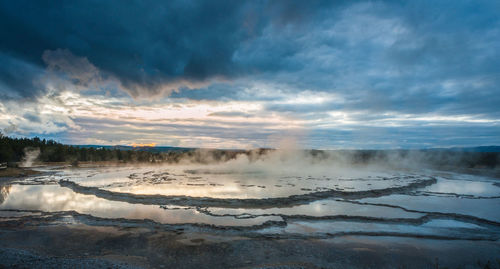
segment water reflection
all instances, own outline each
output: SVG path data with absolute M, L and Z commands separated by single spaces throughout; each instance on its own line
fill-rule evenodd
M 436 192 L 443 193 L 449 193 L 469 195 L 484 196 L 500 196 L 500 188 L 494 187 L 493 182 L 475 181 L 470 181 L 475 178 L 472 176 L 467 180 L 460 180 L 452 179 L 454 180 L 442 179 L 440 178 L 437 183 L 430 186 L 424 189 L 426 191 Z
M 385 233 L 395 235 L 393 234 L 413 235 L 421 237 L 430 236 L 447 236 L 460 238 L 469 236 L 472 234 L 477 237 L 488 238 L 492 236 L 492 232 L 497 237 L 497 232 L 489 231 L 480 226 L 474 224 L 451 220 L 434 220 L 419 226 L 394 223 L 373 223 L 365 222 L 337 221 L 324 220 L 320 221 L 289 221 L 287 226 L 281 227 L 271 227 L 258 231 L 264 234 L 286 234 L 317 235 L 352 233 L 362 234 L 368 231 L 377 233 L 381 235 Z
M 132 204 L 124 202 L 106 200 L 92 195 L 79 194 L 57 185 L 13 185 L 9 187 L 10 195 L 5 197 L 5 201 L 0 205 L 0 209 L 37 210 L 48 212 L 71 211 L 75 211 L 81 214 L 88 214 L 96 217 L 117 219 L 121 218 L 125 219 L 152 220 L 159 223 L 171 224 L 188 223 L 200 223 L 211 224 L 221 226 L 248 226 L 257 225 L 269 220 L 282 220 L 278 217 L 263 217 L 252 219 L 237 219 L 230 217 L 215 217 L 199 213 L 196 209 L 184 207 L 172 209 L 164 209 L 157 205 Z
M 237 215 L 241 216 L 250 215 L 264 215 L 277 214 L 286 215 L 309 216 L 319 217 L 340 215 L 345 216 L 363 216 L 377 218 L 396 218 L 400 219 L 407 218 L 418 218 L 423 216 L 425 214 L 406 212 L 399 208 L 382 207 L 370 205 L 361 205 L 342 201 L 330 200 L 320 200 L 307 204 L 284 208 L 280 207 L 261 209 L 221 208 L 207 208 L 206 210 L 212 214 L 217 215 Z
M 95 187 L 114 192 L 130 193 L 142 195 L 186 196 L 197 197 L 228 198 L 267 198 L 282 197 L 329 190 L 335 190 L 348 192 L 353 191 L 361 191 L 373 189 L 382 189 L 391 187 L 408 185 L 421 177 L 393 172 L 380 172 L 368 170 L 346 172 L 333 170 L 309 171 L 302 172 L 294 171 L 275 171 L 268 173 L 260 171 L 236 171 L 207 166 L 202 167 L 177 165 L 165 167 L 140 167 L 134 168 L 124 167 L 89 169 L 72 169 L 64 170 L 62 177 L 83 186 Z
M 411 196 L 399 194 L 390 195 L 374 198 L 365 198 L 358 200 L 361 202 L 380 204 L 384 204 L 403 207 L 407 209 L 431 212 L 453 213 L 473 216 L 499 222 L 500 220 L 500 199 L 465 199 L 457 197 L 424 196 Z
M 303 234 L 372 231 L 446 234 L 447 227 L 478 229 L 469 225 L 449 220 L 439 220 L 421 225 L 406 225 L 425 214 L 405 211 L 398 207 L 428 212 L 437 212 L 467 215 L 494 221 L 500 221 L 500 199 L 474 199 L 483 197 L 500 195 L 500 189 L 490 181 L 471 176 L 452 175 L 449 179 L 439 177 L 435 184 L 406 194 L 402 193 L 362 199 L 354 201 L 324 199 L 290 207 L 277 205 L 273 208 L 225 208 L 223 203 L 218 207 L 203 207 L 198 208 L 137 204 L 109 200 L 92 195 L 77 193 L 56 183 L 61 179 L 75 182 L 80 185 L 118 192 L 118 196 L 127 196 L 122 193 L 174 195 L 183 195 L 195 197 L 238 198 L 259 198 L 282 197 L 332 189 L 346 192 L 401 187 L 426 178 L 409 172 L 391 171 L 378 172 L 360 171 L 351 174 L 343 173 L 329 173 L 330 170 L 317 171 L 313 174 L 308 171 L 275 171 L 269 174 L 246 171 L 219 170 L 204 166 L 202 170 L 184 166 L 169 167 L 113 167 L 82 169 L 58 169 L 56 173 L 24 179 L 22 185 L 15 184 L 0 186 L 0 209 L 37 210 L 48 212 L 71 211 L 103 218 L 117 219 L 148 220 L 168 224 L 191 223 L 211 224 L 219 226 L 247 226 L 258 225 L 270 220 L 281 221 L 286 218 L 288 225 L 268 228 L 266 232 L 305 233 Z M 443 193 L 477 195 L 466 199 L 456 195 L 443 195 Z M 343 216 L 333 222 L 329 216 Z M 340 221 L 340 219 L 349 219 L 352 221 Z

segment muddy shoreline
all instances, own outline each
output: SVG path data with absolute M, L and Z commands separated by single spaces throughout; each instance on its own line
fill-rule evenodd
M 4 181 L 4 182 L 9 180 L 13 178 L 17 178 L 31 176 L 38 175 L 42 172 L 27 168 L 20 168 L 8 167 L 0 170 L 0 182 Z
M 220 237 L 200 232 L 190 233 L 139 228 L 93 226 L 81 225 L 59 225 L 57 226 L 41 226 L 21 228 L 9 228 L 3 227 L 0 231 L 0 265 L 5 267 L 32 268 L 44 268 L 53 266 L 61 268 L 71 268 L 76 265 L 91 268 L 498 268 L 500 264 L 499 256 L 500 246 L 498 242 L 476 241 L 471 245 L 469 241 L 457 240 L 453 241 L 409 238 L 403 241 L 392 237 L 380 237 L 375 240 L 371 237 L 361 236 L 348 236 L 325 240 L 313 239 L 260 239 L 231 236 Z

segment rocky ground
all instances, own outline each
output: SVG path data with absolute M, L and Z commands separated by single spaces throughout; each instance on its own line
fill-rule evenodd
M 40 173 L 41 172 L 30 169 L 9 167 L 5 169 L 0 169 L 0 180 L 6 180 L 10 178 L 22 177 L 40 174 Z
M 29 226 L 9 227 L 5 224 L 0 229 L 0 266 L 7 268 L 500 268 L 500 244 L 494 241 L 438 240 L 411 238 L 406 239 L 386 237 L 348 236 L 322 240 L 265 239 L 247 238 L 239 236 L 216 236 L 205 233 L 189 233 L 141 228 L 132 228 L 105 226 L 92 226 L 76 224 Z

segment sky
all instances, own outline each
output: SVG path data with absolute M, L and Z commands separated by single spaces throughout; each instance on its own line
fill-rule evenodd
M 149 144 L 170 146 L 220 148 L 293 147 L 321 149 L 377 149 L 481 146 L 500 144 L 500 0 L 443 1 L 174 1 L 93 1 L 17 1 L 0 1 L 0 131 L 8 136 L 49 138 L 68 144 L 122 145 Z

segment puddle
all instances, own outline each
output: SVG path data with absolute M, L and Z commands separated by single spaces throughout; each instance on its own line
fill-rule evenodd
M 374 198 L 366 198 L 358 200 L 364 203 L 384 204 L 403 207 L 407 209 L 422 211 L 432 212 L 453 213 L 473 216 L 493 221 L 500 222 L 500 199 L 469 199 L 457 197 L 424 196 L 412 196 L 395 194 Z
M 97 217 L 115 219 L 120 218 L 138 220 L 146 219 L 165 224 L 197 223 L 221 226 L 248 226 L 259 225 L 269 220 L 280 221 L 280 217 L 261 217 L 253 219 L 238 219 L 231 217 L 214 217 L 200 213 L 194 209 L 186 208 L 171 210 L 163 208 L 157 205 L 153 205 L 131 204 L 124 202 L 111 201 L 90 195 L 79 194 L 74 192 L 69 189 L 54 185 L 12 185 L 8 194 L 5 200 L 0 206 L 0 210 L 5 209 L 28 210 L 38 210 L 46 212 L 75 211 L 81 214 L 88 214 Z
M 281 208 L 257 209 L 241 209 L 219 208 L 207 208 L 206 210 L 209 214 L 218 215 L 229 215 L 238 216 L 241 218 L 249 218 L 264 215 L 268 215 L 272 214 L 290 216 L 307 216 L 314 217 L 337 216 L 362 216 L 380 218 L 418 218 L 423 216 L 426 214 L 407 212 L 398 208 L 383 207 L 368 205 L 362 205 L 339 201 L 329 200 L 320 200 L 304 205 Z
M 412 225 L 388 223 L 377 223 L 344 221 L 334 221 L 324 220 L 322 221 L 290 221 L 286 227 L 276 227 L 266 228 L 258 232 L 265 234 L 286 235 L 291 236 L 295 235 L 301 237 L 305 235 L 320 237 L 329 237 L 337 235 L 360 235 L 383 236 L 393 236 L 414 237 L 444 239 L 471 239 L 475 238 L 480 239 L 498 239 L 500 235 L 499 231 L 491 231 L 474 224 L 467 223 L 451 220 L 437 220 L 421 225 Z
M 451 194 L 466 195 L 484 197 L 500 197 L 500 188 L 494 185 L 494 182 L 482 181 L 476 180 L 471 176 L 470 180 L 456 179 L 448 179 L 438 178 L 437 183 L 422 189 L 422 191 L 430 192 Z

